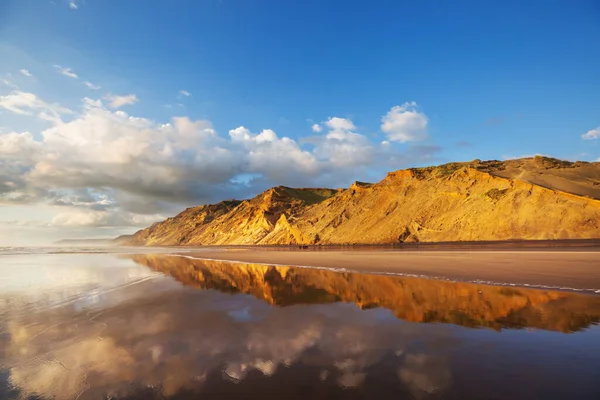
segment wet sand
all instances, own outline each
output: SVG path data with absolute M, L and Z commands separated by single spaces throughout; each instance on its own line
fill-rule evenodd
M 150 251 L 133 253 L 95 254 L 19 253 L 0 257 L 0 399 L 78 400 L 191 399 L 385 399 L 600 399 L 598 339 L 600 335 L 600 295 L 447 282 L 425 279 L 336 272 L 309 268 L 268 267 L 263 265 L 202 261 Z M 222 253 L 345 259 L 330 248 L 313 251 L 260 251 L 236 249 Z M 341 252 L 368 262 L 371 253 L 396 257 L 415 256 L 402 251 L 370 250 Z M 187 249 L 198 252 L 217 249 Z
M 276 249 L 246 248 L 206 249 L 182 253 L 182 255 L 208 259 L 295 266 L 308 266 L 376 273 L 387 273 L 410 274 L 466 281 L 488 281 L 498 283 L 590 290 L 596 291 L 600 289 L 600 249 L 596 247 L 545 248 L 527 249 L 496 249 L 486 248 L 479 250 L 450 250 L 446 248 L 433 251 L 415 249 L 366 249 L 351 250 L 310 248 L 306 249 L 288 248 Z

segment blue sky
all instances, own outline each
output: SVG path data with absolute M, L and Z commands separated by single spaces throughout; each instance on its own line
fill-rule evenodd
M 230 197 L 248 197 L 274 184 L 346 186 L 355 179 L 377 181 L 392 169 L 474 159 L 501 159 L 539 153 L 565 159 L 594 161 L 599 158 L 600 94 L 600 4 L 595 1 L 472 1 L 374 2 L 242 0 L 144 1 L 78 0 L 6 0 L 0 3 L 0 92 L 5 104 L 0 109 L 0 146 L 12 161 L 0 173 L 9 184 L 0 194 L 0 221 L 57 230 L 103 228 L 99 232 L 128 231 L 190 205 Z M 153 151 L 162 153 L 156 170 L 146 164 Z M 164 124 L 177 125 L 171 117 L 185 117 L 169 134 L 159 127 Z M 132 151 L 141 134 L 145 143 L 141 151 Z M 110 134 L 97 132 L 110 119 Z M 122 181 L 119 168 L 132 179 Z M 103 180 L 94 177 L 111 170 Z M 391 117 L 386 131 L 384 117 Z

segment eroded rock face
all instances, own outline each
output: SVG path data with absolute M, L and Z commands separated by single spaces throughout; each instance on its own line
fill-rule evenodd
M 294 189 L 281 186 L 270 189 L 250 200 L 230 201 L 187 209 L 178 215 L 136 233 L 127 244 L 146 245 L 354 244 L 385 244 L 405 242 L 473 241 L 520 239 L 567 239 L 600 238 L 600 163 L 567 162 L 540 156 L 518 160 L 451 163 L 435 167 L 415 168 L 391 172 L 381 182 L 374 184 L 357 182 L 347 189 Z
M 354 303 L 361 308 L 387 308 L 398 318 L 414 322 L 450 323 L 471 327 L 486 327 L 494 329 L 526 327 L 566 332 L 578 331 L 600 321 L 600 297 L 567 292 L 508 287 L 491 286 L 479 284 L 451 282 L 418 278 L 382 276 L 373 274 L 343 273 L 319 269 L 291 267 L 277 267 L 258 264 L 243 264 L 160 255 L 134 255 L 129 257 L 138 263 L 168 275 L 188 286 L 230 293 L 246 293 L 276 306 L 340 302 Z

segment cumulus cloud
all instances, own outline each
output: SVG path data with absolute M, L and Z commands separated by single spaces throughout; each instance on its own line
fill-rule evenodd
M 133 117 L 122 111 L 110 111 L 98 100 L 84 99 L 84 113 L 70 122 L 53 126 L 43 131 L 40 139 L 36 140 L 28 133 L 15 133 L 0 135 L 0 158 L 12 157 L 20 165 L 3 166 L 0 175 L 4 181 L 20 182 L 19 191 L 23 185 L 33 188 L 40 201 L 50 201 L 54 204 L 89 208 L 92 204 L 84 204 L 63 193 L 89 188 L 97 190 L 96 196 L 105 195 L 114 200 L 107 208 L 111 208 L 157 216 L 169 204 L 187 204 L 191 202 L 213 200 L 213 196 L 224 196 L 225 188 L 218 187 L 240 171 L 243 157 L 227 148 L 227 142 L 217 136 L 209 121 L 192 121 L 185 117 L 177 118 L 166 124 L 158 124 L 148 119 Z M 128 219 L 136 224 L 148 222 L 134 217 Z M 56 223 L 67 224 L 68 220 L 61 217 Z M 109 217 L 101 221 L 113 222 L 118 219 Z M 16 189 L 9 191 L 14 202 Z
M 85 86 L 92 90 L 97 90 L 101 89 L 101 87 L 94 84 L 88 81 L 85 81 L 83 82 Z
M 75 79 L 77 79 L 79 78 L 77 74 L 70 68 L 63 67 L 59 65 L 54 65 L 58 72 L 65 76 Z
M 191 96 L 191 93 L 186 90 L 180 90 L 179 94 L 182 96 L 189 97 Z
M 119 108 L 126 105 L 131 105 L 137 103 L 139 100 L 135 94 L 123 95 L 124 96 L 108 94 L 103 98 L 108 101 L 109 107 L 114 109 Z
M 593 129 L 592 129 L 587 132 L 586 133 L 581 135 L 581 138 L 585 140 L 591 140 L 598 139 L 600 136 L 600 127 L 597 128 Z
M 312 128 L 313 132 L 317 132 L 318 133 L 322 131 L 322 127 L 318 124 L 317 125 L 316 123 L 312 125 Z
M 388 140 L 402 143 L 406 142 L 423 140 L 427 138 L 427 133 L 428 119 L 426 115 L 418 110 L 418 105 L 414 102 L 407 102 L 399 106 L 393 107 L 382 119 L 381 129 L 387 136 Z
M 34 76 L 28 71 L 30 70 L 24 69 L 20 69 L 20 73 L 24 75 L 25 76 L 30 77 Z
M 145 227 L 152 223 L 166 218 L 166 216 L 161 214 L 156 214 L 146 215 L 134 213 L 111 209 L 101 211 L 88 209 L 77 209 L 71 208 L 66 211 L 61 212 L 54 217 L 49 225 L 50 227 L 69 228 L 99 227 L 112 226 L 128 226 Z
M 24 161 L 30 156 L 35 155 L 40 149 L 41 144 L 35 141 L 31 133 L 27 132 L 22 133 L 11 132 L 0 135 L 0 154 L 4 160 L 13 159 Z
M 100 226 L 106 225 L 108 218 L 108 213 L 99 211 L 75 211 L 77 212 L 61 213 L 55 216 L 51 222 L 51 226 L 66 227 Z
M 332 117 L 327 122 L 326 120 L 325 125 L 333 131 L 346 132 L 357 129 L 356 128 L 352 121 L 348 119 L 336 117 Z
M 242 169 L 249 173 L 258 173 L 273 181 L 282 181 L 287 176 L 298 174 L 305 174 L 305 176 L 315 176 L 319 171 L 319 163 L 314 154 L 301 149 L 297 142 L 287 137 L 279 138 L 273 130 L 267 129 L 256 135 L 251 133 L 248 129 L 242 126 L 229 131 L 230 138 L 234 146 L 241 145 L 246 156 L 245 164 Z
M 329 129 L 324 140 L 318 142 L 315 151 L 321 158 L 330 160 L 334 167 L 341 167 L 358 166 L 372 163 L 375 153 L 375 149 L 368 139 L 363 135 L 354 132 L 357 128 L 350 119 L 335 117 L 331 117 L 323 124 Z
M 372 169 L 379 168 L 381 173 L 404 166 L 416 159 L 429 159 L 441 149 L 436 146 L 409 147 L 405 152 L 398 152 L 390 142 L 373 142 L 359 131 L 351 119 L 332 117 L 322 124 L 323 134 L 300 142 L 269 129 L 264 129 L 256 133 L 243 126 L 230 130 L 227 135 L 219 135 L 210 121 L 176 117 L 165 123 L 131 115 L 117 108 L 138 101 L 135 95 L 120 96 L 108 95 L 103 100 L 84 98 L 77 114 L 64 121 L 60 117 L 74 112 L 57 104 L 48 103 L 31 93 L 15 91 L 0 98 L 0 106 L 17 114 L 35 116 L 52 122 L 51 126 L 39 132 L 12 132 L 0 135 L 0 159 L 6 160 L 0 167 L 0 203 L 45 203 L 63 208 L 51 222 L 55 227 L 144 225 L 179 211 L 185 206 L 219 201 L 225 198 L 248 198 L 274 185 L 340 187 L 356 180 L 371 180 Z

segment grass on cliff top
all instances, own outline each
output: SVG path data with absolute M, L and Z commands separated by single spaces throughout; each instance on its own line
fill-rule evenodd
M 482 163 L 480 159 L 474 159 L 476 160 L 465 162 L 453 162 L 436 166 L 432 166 L 416 168 L 408 168 L 418 177 L 423 178 L 430 174 L 436 177 L 446 177 L 451 175 L 457 171 L 464 167 L 479 168 Z
M 574 163 L 554 158 L 544 156 L 536 155 L 534 159 L 536 163 L 546 168 L 567 168 L 572 167 Z
M 298 189 L 283 187 L 283 190 L 291 197 L 302 201 L 310 205 L 318 203 L 323 201 L 335 195 L 338 191 L 334 189 L 319 188 L 313 189 Z
M 424 177 L 429 173 L 437 177 L 447 177 L 464 167 L 468 167 L 477 169 L 481 171 L 493 173 L 495 171 L 501 171 L 510 166 L 524 167 L 526 165 L 544 169 L 559 168 L 570 168 L 578 166 L 582 166 L 590 163 L 580 162 L 575 163 L 550 157 L 537 155 L 531 158 L 525 158 L 501 161 L 496 160 L 482 161 L 480 159 L 464 162 L 453 162 L 436 166 L 432 166 L 419 168 L 410 168 L 417 176 Z
M 508 189 L 500 189 L 494 188 L 489 190 L 485 193 L 485 197 L 486 196 L 493 200 L 498 200 L 504 196 L 507 193 Z

